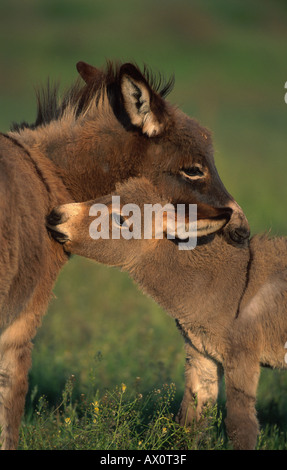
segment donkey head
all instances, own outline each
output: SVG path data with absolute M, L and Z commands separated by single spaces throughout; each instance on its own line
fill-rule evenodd
M 118 67 L 115 72 L 111 67 L 107 73 L 80 61 L 77 66 L 79 72 L 86 83 L 87 89 L 99 89 L 105 85 L 110 107 L 116 123 L 112 124 L 98 145 L 102 145 L 101 154 L 112 161 L 108 166 L 113 169 L 112 175 L 107 174 L 104 185 L 109 177 L 120 182 L 131 176 L 144 176 L 156 186 L 159 195 L 173 204 L 198 204 L 216 210 L 229 209 L 231 216 L 224 230 L 227 240 L 232 243 L 245 244 L 249 236 L 249 225 L 242 210 L 225 188 L 219 176 L 214 162 L 211 136 L 208 130 L 163 99 L 172 86 L 172 80 L 160 89 L 160 85 L 146 69 L 143 74 L 134 64 L 125 64 Z M 111 151 L 111 143 L 107 144 L 110 135 L 118 151 Z M 109 117 L 110 124 L 113 119 Z
M 134 265 L 145 253 L 155 248 L 157 244 L 174 243 L 181 249 L 191 249 L 196 247 L 196 238 L 205 237 L 218 231 L 229 221 L 231 209 L 216 209 L 203 205 L 197 205 L 196 221 L 188 211 L 177 212 L 171 204 L 169 204 L 158 195 L 157 190 L 145 177 L 131 179 L 127 182 L 118 186 L 115 193 L 88 202 L 67 204 L 54 209 L 48 220 L 48 226 L 54 238 L 65 245 L 65 251 L 90 258 L 105 264 L 124 267 Z M 190 242 L 186 248 L 186 239 Z

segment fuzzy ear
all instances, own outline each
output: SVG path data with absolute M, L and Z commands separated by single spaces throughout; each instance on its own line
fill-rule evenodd
M 76 66 L 77 70 L 80 75 L 87 84 L 91 82 L 99 79 L 99 77 L 102 77 L 102 72 L 93 66 L 86 63 L 82 61 L 81 61 L 76 64 Z
M 150 137 L 153 136 L 158 135 L 163 131 L 165 119 L 164 118 L 164 103 L 161 97 L 153 91 L 145 78 L 135 66 L 131 64 L 126 64 L 121 67 L 120 74 L 120 85 L 125 109 L 133 125 L 142 129 L 142 132 Z
M 190 218 L 186 213 L 185 215 L 185 209 L 176 211 L 176 207 L 172 207 L 172 206 L 166 210 L 165 211 L 163 221 L 164 219 L 164 230 L 168 238 L 172 239 L 176 238 L 183 239 L 190 237 L 195 237 L 197 234 L 197 226 L 196 209 L 196 205 L 193 205 L 193 212 Z
M 189 237 L 202 237 L 218 231 L 229 221 L 232 210 L 228 208 L 215 208 L 201 203 L 196 205 L 192 205 L 194 208 L 189 209 L 189 215 L 185 211 L 186 208 L 182 210 L 179 209 L 180 203 L 177 207 L 177 212 L 167 212 L 165 230 L 168 238 L 178 238 L 183 239 Z

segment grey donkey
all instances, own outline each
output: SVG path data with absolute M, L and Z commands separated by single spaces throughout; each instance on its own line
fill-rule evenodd
M 158 238 L 154 227 L 150 238 L 125 236 L 132 229 L 128 217 L 113 209 L 111 194 L 95 201 L 68 204 L 55 208 L 49 220 L 49 226 L 57 240 L 63 243 L 66 251 L 93 259 L 101 263 L 118 267 L 128 272 L 141 289 L 155 300 L 175 319 L 184 339 L 186 352 L 185 391 L 177 419 L 180 424 L 186 425 L 199 418 L 205 404 L 216 401 L 223 373 L 225 378 L 227 416 L 225 421 L 228 435 L 235 449 L 255 449 L 259 428 L 255 406 L 257 389 L 260 373 L 260 366 L 270 366 L 274 368 L 286 368 L 284 347 L 287 339 L 287 241 L 283 238 L 270 238 L 257 235 L 243 245 L 228 243 L 219 230 L 227 223 L 230 215 L 224 208 L 216 214 L 206 209 L 203 215 L 197 213 L 197 246 L 193 249 L 179 249 L 179 242 L 182 238 L 182 223 L 192 233 L 190 219 L 178 215 L 170 233 L 169 205 L 163 215 L 163 236 Z M 163 207 L 167 202 L 158 195 L 155 187 L 144 178 L 130 180 L 116 189 L 114 195 L 120 196 L 121 208 L 128 203 L 137 204 L 142 210 L 144 204 L 160 203 Z M 97 203 L 104 204 L 108 209 L 105 216 L 109 224 L 109 231 L 119 226 L 122 234 L 118 239 L 98 237 L 92 234 L 91 227 L 99 213 L 90 209 Z M 196 407 L 192 404 L 197 396 Z

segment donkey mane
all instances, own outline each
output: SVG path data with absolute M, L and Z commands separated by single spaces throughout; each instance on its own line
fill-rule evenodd
M 51 83 L 49 78 L 46 85 L 36 89 L 37 109 L 37 115 L 34 124 L 29 124 L 25 121 L 19 124 L 13 122 L 11 126 L 11 131 L 19 132 L 24 129 L 35 129 L 38 127 L 47 125 L 52 121 L 61 119 L 67 110 L 77 118 L 83 114 L 89 107 L 94 99 L 96 106 L 104 92 L 106 92 L 112 107 L 116 108 L 115 98 L 119 89 L 121 62 L 117 62 L 107 61 L 106 66 L 99 70 L 98 78 L 83 85 L 82 79 L 78 78 L 74 83 L 64 94 L 61 99 L 59 89 L 59 83 Z M 145 63 L 142 71 L 136 63 L 132 64 L 136 68 L 138 73 L 142 74 L 148 85 L 164 99 L 172 90 L 175 82 L 174 75 L 167 79 L 159 72 L 154 73 Z M 128 72 L 128 65 L 127 63 L 124 70 Z

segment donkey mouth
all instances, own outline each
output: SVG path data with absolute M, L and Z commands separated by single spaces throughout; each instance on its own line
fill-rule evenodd
M 218 216 L 212 217 L 208 219 L 203 218 L 202 222 L 207 221 L 207 226 L 203 223 L 203 228 L 201 231 L 200 224 L 201 220 L 199 220 L 198 229 L 198 237 L 208 235 L 213 233 L 222 231 L 226 238 L 227 242 L 235 246 L 246 246 L 250 237 L 250 229 L 246 218 L 242 216 L 237 214 L 232 209 L 226 208 L 221 209 L 216 209 L 218 212 Z
M 61 244 L 65 244 L 69 239 L 67 235 L 61 232 L 55 230 L 48 226 L 47 227 L 48 231 L 51 235 L 53 239 L 57 241 L 57 242 Z

